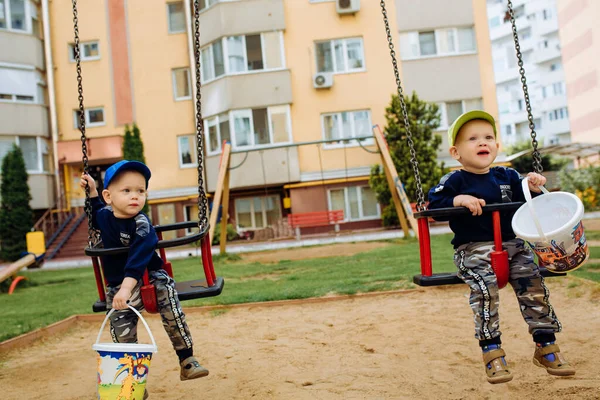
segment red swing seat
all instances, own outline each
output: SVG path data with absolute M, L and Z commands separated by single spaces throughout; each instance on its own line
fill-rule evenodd
M 198 226 L 197 222 L 189 221 L 155 227 L 159 240 L 157 247 L 164 264 L 163 269 L 173 278 L 172 264 L 166 258 L 165 248 L 176 247 L 185 245 L 200 241 L 204 279 L 176 282 L 176 289 L 180 301 L 217 296 L 223 291 L 224 279 L 216 276 L 212 259 L 211 246 L 209 239 L 209 229 L 208 224 L 202 231 L 179 238 L 168 240 L 162 240 L 162 232 L 193 228 Z M 92 261 L 99 298 L 92 306 L 93 312 L 102 312 L 107 310 L 105 290 L 106 286 L 101 268 L 102 262 L 100 257 L 112 255 L 127 253 L 129 248 L 116 248 L 108 249 L 87 247 L 84 254 L 92 257 Z M 156 295 L 154 291 L 154 286 L 149 283 L 147 270 L 143 276 L 142 298 L 146 311 L 150 313 L 157 313 L 157 306 Z
M 413 277 L 413 282 L 420 286 L 433 286 L 465 283 L 457 276 L 456 272 L 433 273 L 431 253 L 431 249 L 429 225 L 429 218 L 444 217 L 448 217 L 460 215 L 467 215 L 471 212 L 466 207 L 451 207 L 423 211 L 414 213 L 415 220 L 417 218 L 419 241 L 421 274 L 418 274 Z M 491 255 L 491 263 L 497 278 L 499 288 L 503 288 L 507 284 L 509 277 L 508 255 L 502 248 L 502 242 L 500 220 L 500 212 L 515 211 L 524 203 L 520 202 L 512 202 L 487 205 L 482 207 L 484 213 L 492 213 L 493 219 L 495 251 Z M 539 267 L 542 276 L 547 277 L 564 276 L 566 273 L 552 273 L 545 268 Z

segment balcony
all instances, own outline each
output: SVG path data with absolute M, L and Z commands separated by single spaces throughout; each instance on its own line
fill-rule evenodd
M 202 98 L 210 100 L 203 103 L 203 116 L 207 118 L 232 109 L 255 108 L 281 104 L 292 104 L 291 79 L 290 70 L 274 70 L 263 72 L 256 72 L 225 76 L 205 84 L 202 88 Z
M 547 20 L 543 20 L 537 23 L 535 27 L 536 33 L 541 36 L 547 35 L 558 31 L 558 22 L 556 18 L 555 18 Z
M 565 119 L 550 121 L 546 118 L 542 129 L 540 129 L 540 133 L 542 133 L 542 136 L 550 136 L 563 135 L 570 132 L 570 125 L 569 121 L 566 117 Z
M 512 35 L 512 26 L 509 20 L 500 25 L 490 29 L 490 38 L 492 42 L 502 38 L 509 35 Z M 531 23 L 524 15 L 515 19 L 518 32 L 522 32 L 525 29 L 531 25 Z
M 224 2 L 220 2 L 211 7 L 200 15 L 200 33 L 201 45 L 207 44 L 221 37 L 278 30 L 285 30 L 285 24 L 283 0 L 244 0 L 246 1 Z
M 232 154 L 230 165 L 231 167 L 242 166 L 230 171 L 230 188 L 233 189 L 257 187 L 262 187 L 265 185 L 279 185 L 300 180 L 300 173 L 297 147 L 290 147 L 288 148 L 278 148 L 272 149 L 266 148 L 261 151 L 251 151 L 247 153 Z M 221 155 L 218 155 L 206 157 L 207 185 L 207 190 L 213 193 L 216 189 L 218 172 Z
M 519 79 L 520 75 L 517 67 L 513 67 L 515 68 L 511 68 L 501 71 L 494 71 L 495 79 L 496 84 L 499 84 L 513 80 Z
M 534 54 L 534 61 L 537 63 L 542 63 L 550 61 L 561 57 L 561 52 L 559 46 L 555 45 L 550 47 L 537 50 Z
M 48 120 L 48 111 L 46 106 L 37 104 L 5 102 L 0 102 L 0 121 L 3 121 L 0 125 L 0 134 L 22 135 L 33 136 L 31 135 L 48 137 L 49 133 Z
M 0 49 L 2 49 L 0 57 L 1 62 L 16 64 L 21 64 L 33 66 L 41 70 L 45 70 L 43 47 L 42 41 L 30 34 L 24 34 L 4 31 L 0 31 Z

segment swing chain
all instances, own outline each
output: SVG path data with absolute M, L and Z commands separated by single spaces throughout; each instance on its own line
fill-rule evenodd
M 508 0 L 507 3 L 508 11 L 510 18 L 517 59 L 518 59 L 519 72 L 521 76 L 521 80 L 528 118 L 532 141 L 533 151 L 532 155 L 533 159 L 533 168 L 536 173 L 542 173 L 543 169 L 541 156 L 538 150 L 538 142 L 536 138 L 535 125 L 533 117 L 529 94 L 528 90 L 528 86 L 526 81 L 524 65 L 521 52 L 520 47 L 512 1 Z
M 79 127 L 81 134 L 82 155 L 83 169 L 84 174 L 88 174 L 89 168 L 87 150 L 87 144 L 85 120 L 85 113 L 83 92 L 82 75 L 80 51 L 80 42 L 78 24 L 77 0 L 72 0 L 74 32 L 74 56 L 76 63 L 78 94 L 79 107 L 78 111 Z M 84 208 L 88 221 L 88 244 L 91 248 L 95 240 L 98 236 L 97 232 L 92 225 L 92 210 L 90 196 L 90 190 L 89 185 L 85 185 L 85 199 Z
M 417 201 L 417 210 L 421 211 L 425 210 L 425 201 L 415 149 L 409 122 L 408 113 L 405 101 L 399 73 L 398 65 L 391 32 L 390 28 L 385 4 L 385 0 L 381 0 L 380 4 L 382 11 L 390 54 L 392 61 L 397 88 L 398 96 L 401 106 L 411 157 L 411 161 L 415 177 Z
M 194 0 L 194 37 L 195 41 L 194 46 L 196 82 L 196 105 L 197 159 L 198 187 L 198 224 L 200 232 L 209 225 L 207 214 L 208 206 L 208 200 L 205 192 L 203 179 L 204 131 L 201 102 L 201 87 L 200 42 L 199 19 L 200 9 L 199 4 L 199 0 Z

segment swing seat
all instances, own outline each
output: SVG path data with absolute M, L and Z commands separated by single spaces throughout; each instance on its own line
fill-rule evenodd
M 444 218 L 462 215 L 467 215 L 471 212 L 466 207 L 452 207 L 421 211 L 413 214 L 418 221 L 421 268 L 421 274 L 418 274 L 413 277 L 413 283 L 424 287 L 455 284 L 460 284 L 465 283 L 457 276 L 456 272 L 452 272 L 432 273 L 432 267 L 430 237 L 428 218 Z M 494 232 L 496 247 L 495 253 L 499 253 L 498 243 L 502 244 L 499 213 L 505 211 L 515 211 L 524 203 L 518 202 L 512 202 L 510 203 L 504 203 L 488 205 L 482 207 L 483 213 L 494 213 Z M 504 270 L 496 272 L 499 282 L 499 287 L 504 287 L 508 279 L 508 271 Z M 539 267 L 540 272 L 543 277 L 550 277 L 565 276 L 567 273 L 552 273 L 545 268 Z M 500 268 L 507 269 L 508 265 L 505 263 L 498 263 Z
M 223 291 L 224 279 L 215 275 L 211 252 L 211 248 L 208 236 L 209 226 L 205 227 L 203 231 L 171 240 L 162 240 L 162 232 L 192 228 L 197 226 L 197 222 L 189 221 L 155 227 L 159 240 L 157 246 L 164 263 L 164 268 L 172 278 L 173 274 L 170 262 L 166 260 L 165 248 L 182 246 L 200 241 L 201 245 L 202 263 L 205 275 L 204 279 L 176 282 L 176 288 L 179 300 L 182 301 L 217 296 Z M 99 298 L 92 306 L 93 312 L 101 312 L 106 311 L 105 285 L 101 269 L 101 257 L 112 255 L 127 253 L 129 248 L 113 248 L 109 249 L 97 248 L 86 248 L 84 253 L 92 258 Z M 148 312 L 156 312 L 157 308 L 155 298 L 143 299 Z M 148 290 L 145 295 L 152 297 Z

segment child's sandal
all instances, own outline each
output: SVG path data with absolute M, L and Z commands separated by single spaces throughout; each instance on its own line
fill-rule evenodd
M 534 365 L 544 368 L 549 374 L 559 376 L 569 376 L 575 374 L 575 370 L 563 357 L 560 352 L 559 346 L 555 344 L 551 344 L 543 347 L 537 346 L 536 347 L 533 360 Z M 555 360 L 551 361 L 547 360 L 544 355 L 555 354 Z
M 496 349 L 488 352 L 483 353 L 483 359 L 487 375 L 488 382 L 494 384 L 507 382 L 513 379 L 513 375 L 509 370 L 507 366 L 501 359 L 507 355 L 503 349 Z M 491 368 L 488 368 L 488 364 L 490 364 Z

